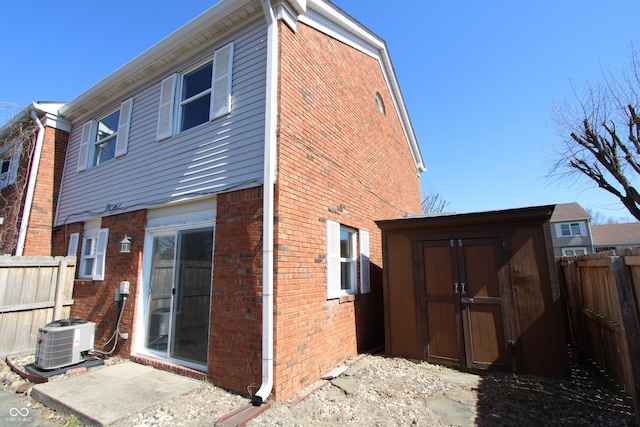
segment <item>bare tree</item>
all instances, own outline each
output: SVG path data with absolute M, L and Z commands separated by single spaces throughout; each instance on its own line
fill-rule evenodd
M 636 186 L 640 177 L 640 118 L 636 111 L 638 104 L 640 89 L 640 69 L 637 55 L 633 51 L 630 70 L 616 74 L 603 72 L 603 79 L 598 82 L 588 82 L 583 93 L 579 93 L 573 88 L 577 103 L 573 104 L 566 103 L 554 109 L 553 118 L 562 143 L 550 176 L 555 179 L 587 177 L 601 188 L 617 197 L 634 217 L 640 221 L 640 195 Z
M 36 128 L 31 119 L 21 121 L 8 121 L 2 126 L 4 131 L 0 137 L 0 216 L 3 220 L 3 224 L 0 228 L 0 254 L 13 254 L 16 250 L 21 221 L 22 207 L 28 181 L 26 176 L 31 165 L 32 156 L 35 145 L 35 138 Z M 7 109 L 5 104 L 0 104 L 0 111 L 15 107 L 10 105 Z
M 436 193 L 429 193 L 423 197 L 422 202 L 422 209 L 423 213 L 430 214 L 442 213 L 446 207 L 449 203 L 440 194 Z

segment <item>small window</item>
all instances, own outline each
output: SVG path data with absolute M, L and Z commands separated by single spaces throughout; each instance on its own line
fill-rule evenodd
M 385 112 L 385 108 L 384 103 L 380 94 L 381 93 L 376 93 L 375 98 L 375 102 L 379 110 L 384 114 L 386 114 Z
M 356 231 L 347 227 L 341 226 L 340 229 L 340 255 L 341 277 L 341 290 L 348 292 L 355 292 L 356 288 L 356 260 L 355 256 L 356 250 Z
M 331 221 L 327 221 L 327 299 L 334 299 L 346 294 L 354 294 L 358 292 L 358 268 L 360 275 L 360 293 L 370 293 L 369 274 L 369 235 L 367 231 L 354 229 Z
M 576 256 L 586 255 L 587 253 L 587 249 L 583 247 L 577 247 L 573 248 L 563 248 L 562 250 L 563 256 L 567 257 Z
M 106 258 L 106 253 L 108 234 L 108 229 L 91 229 L 85 231 L 82 247 L 79 274 L 80 278 L 96 280 L 104 280 L 104 270 Z

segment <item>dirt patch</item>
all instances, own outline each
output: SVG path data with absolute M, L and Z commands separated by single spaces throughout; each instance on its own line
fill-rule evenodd
M 557 380 L 510 374 L 475 375 L 432 364 L 376 355 L 369 355 L 348 364 L 348 369 L 335 380 L 319 380 L 289 402 L 274 403 L 266 412 L 249 422 L 247 426 L 328 426 L 343 425 L 366 426 L 392 426 L 403 425 L 424 426 L 447 425 L 507 426 L 571 425 L 636 426 L 632 409 L 627 401 L 614 392 L 591 368 L 572 363 L 572 376 L 570 380 Z M 197 390 L 118 422 L 116 426 L 211 426 L 222 416 L 248 403 L 248 399 L 222 390 L 204 382 Z M 20 380 L 5 370 L 3 374 L 4 388 L 15 390 Z M 64 418 L 57 414 L 48 419 L 64 424 Z

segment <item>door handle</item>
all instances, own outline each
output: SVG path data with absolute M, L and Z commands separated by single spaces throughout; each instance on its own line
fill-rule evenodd
M 457 293 L 458 293 L 458 286 L 459 286 L 458 282 L 455 282 L 454 285 L 454 292 Z
M 461 297 L 461 302 L 464 303 L 471 303 L 473 302 L 473 298 L 471 297 Z
M 466 285 L 463 281 L 461 284 L 461 292 L 462 294 L 466 294 Z

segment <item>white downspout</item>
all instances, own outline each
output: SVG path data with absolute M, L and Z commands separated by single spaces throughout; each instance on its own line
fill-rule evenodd
M 265 129 L 264 175 L 263 200 L 263 245 L 262 324 L 262 383 L 260 388 L 252 398 L 252 405 L 259 406 L 270 396 L 273 386 L 273 281 L 274 212 L 274 189 L 277 166 L 276 145 L 277 86 L 278 78 L 277 62 L 278 28 L 270 0 L 261 0 L 268 26 L 267 53 Z
M 39 128 L 36 140 L 36 144 L 33 156 L 33 161 L 30 172 L 27 190 L 24 203 L 22 216 L 15 256 L 23 256 L 27 230 L 32 206 L 40 160 L 42 151 L 45 129 L 34 110 L 29 107 L 31 117 L 35 122 Z

